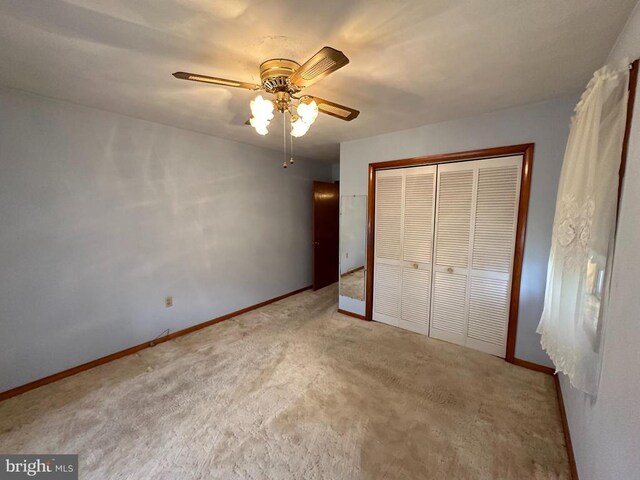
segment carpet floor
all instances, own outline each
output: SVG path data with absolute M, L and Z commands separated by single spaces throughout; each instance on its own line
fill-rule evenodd
M 340 295 L 359 300 L 365 300 L 365 273 L 364 269 L 359 270 L 345 275 L 340 278 Z
M 300 294 L 0 403 L 0 453 L 79 453 L 81 479 L 456 479 L 568 479 L 570 475 L 554 384 L 550 376 L 517 367 L 492 356 L 385 325 L 353 319 L 336 313 L 337 286 Z

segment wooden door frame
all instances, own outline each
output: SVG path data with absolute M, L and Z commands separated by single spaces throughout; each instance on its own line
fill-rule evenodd
M 476 160 L 516 155 L 523 155 L 521 184 L 514 251 L 514 255 L 506 351 L 505 360 L 513 364 L 515 356 L 515 350 L 524 248 L 531 182 L 531 172 L 533 161 L 534 143 L 523 144 L 419 157 L 372 163 L 369 164 L 368 179 L 367 243 L 366 309 L 365 314 L 365 320 L 372 320 L 373 304 L 375 208 L 376 171 L 386 169 Z

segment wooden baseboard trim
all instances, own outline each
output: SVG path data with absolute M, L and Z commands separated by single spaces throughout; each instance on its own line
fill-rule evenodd
M 555 371 L 553 368 L 545 366 L 535 363 L 520 359 L 514 358 L 512 362 L 515 365 L 529 369 L 535 371 L 551 375 L 554 375 Z
M 579 480 L 578 477 L 577 467 L 574 454 L 567 417 L 559 381 L 559 376 L 555 374 L 555 370 L 552 368 L 523 360 L 522 359 L 514 358 L 512 363 L 515 365 L 539 372 L 551 375 L 553 376 L 554 383 L 556 390 L 561 418 L 562 422 L 567 454 L 569 462 L 572 480 Z
M 350 316 L 357 319 L 366 320 L 366 317 L 362 315 L 354 313 L 338 308 L 338 312 L 345 315 Z
M 37 388 L 57 381 L 123 357 L 129 355 L 136 353 L 142 350 L 173 339 L 192 333 L 196 331 L 259 308 L 313 288 L 308 286 L 288 293 L 216 318 L 175 332 L 170 334 L 114 353 L 66 370 L 51 375 L 0 393 L 0 401 L 13 397 Z
M 577 466 L 575 459 L 567 417 L 558 375 L 554 375 L 554 382 L 556 389 L 560 412 L 562 421 L 565 440 L 572 480 L 579 480 Z

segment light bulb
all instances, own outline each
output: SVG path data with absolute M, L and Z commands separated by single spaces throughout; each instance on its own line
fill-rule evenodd
M 302 120 L 303 119 L 299 117 L 296 116 L 292 117 L 292 121 L 291 125 L 292 127 L 291 132 L 292 137 L 300 137 L 307 133 L 309 129 L 310 125 Z
M 310 103 L 306 103 L 302 102 L 298 105 L 297 110 L 298 115 L 303 121 L 309 125 L 313 124 L 316 119 L 318 115 L 318 107 L 315 101 L 311 101 Z
M 274 107 L 273 103 L 269 100 L 265 100 L 260 94 L 255 99 L 250 102 L 251 111 L 254 117 L 260 120 L 268 122 L 274 117 L 273 113 Z

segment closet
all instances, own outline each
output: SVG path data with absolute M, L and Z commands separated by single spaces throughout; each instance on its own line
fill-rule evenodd
M 506 352 L 507 332 L 523 155 L 376 171 L 374 257 L 373 319 L 385 323 L 503 357 Z

